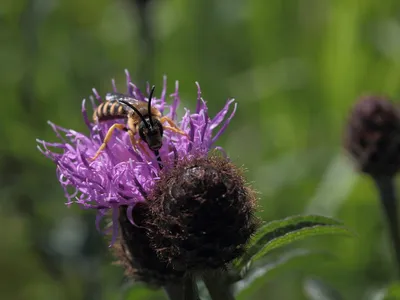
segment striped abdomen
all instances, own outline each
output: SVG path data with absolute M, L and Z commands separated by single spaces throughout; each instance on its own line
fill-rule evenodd
M 103 121 L 117 119 L 127 118 L 127 112 L 125 106 L 115 101 L 108 101 L 101 103 L 94 112 L 93 116 L 93 120 L 96 121 Z

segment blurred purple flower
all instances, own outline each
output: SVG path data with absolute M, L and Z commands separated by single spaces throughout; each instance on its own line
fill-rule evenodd
M 57 164 L 57 176 L 64 190 L 67 206 L 75 202 L 85 209 L 94 209 L 98 210 L 96 225 L 100 232 L 100 223 L 104 216 L 111 210 L 113 223 L 112 230 L 112 244 L 118 233 L 118 221 L 119 206 L 123 205 L 128 207 L 127 216 L 131 223 L 134 223 L 131 216 L 135 204 L 145 201 L 147 195 L 152 189 L 159 175 L 159 166 L 154 155 L 149 157 L 144 153 L 135 152 L 132 147 L 127 132 L 115 131 L 105 150 L 95 161 L 91 162 L 90 159 L 101 145 L 105 135 L 110 126 L 119 121 L 111 121 L 94 124 L 88 118 L 85 99 L 82 103 L 82 113 L 84 121 L 90 131 L 89 136 L 70 129 L 66 129 L 49 122 L 59 140 L 58 144 L 38 140 L 38 150 Z M 196 110 L 193 114 L 187 109 L 182 119 L 178 122 L 177 113 L 180 102 L 178 90 L 178 81 L 175 85 L 175 91 L 171 96 L 173 100 L 172 106 L 166 103 L 167 82 L 164 76 L 161 97 L 152 99 L 153 105 L 173 120 L 183 130 L 189 134 L 189 140 L 185 137 L 168 131 L 164 131 L 163 145 L 159 152 L 163 163 L 185 158 L 206 156 L 211 149 L 217 149 L 225 153 L 222 148 L 213 146 L 217 140 L 225 130 L 235 113 L 237 104 L 235 103 L 232 113 L 227 117 L 229 109 L 234 100 L 228 100 L 225 106 L 214 118 L 210 119 L 207 110 L 207 106 L 201 95 L 200 85 L 196 83 L 198 89 Z M 131 82 L 129 74 L 126 70 L 127 86 L 127 94 L 141 101 L 148 101 L 135 85 Z M 95 97 L 100 104 L 103 100 L 100 95 L 93 89 Z M 91 96 L 92 108 L 96 108 L 95 99 Z M 114 80 L 112 80 L 113 91 L 117 92 Z M 149 84 L 146 92 L 149 94 Z M 166 163 L 165 168 L 170 167 Z

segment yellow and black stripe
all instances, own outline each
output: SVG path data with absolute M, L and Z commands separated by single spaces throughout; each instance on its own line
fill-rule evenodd
M 115 119 L 126 118 L 127 116 L 127 112 L 124 106 L 124 105 L 114 101 L 107 101 L 100 104 L 95 111 L 95 116 L 93 117 L 99 121 L 102 121 Z

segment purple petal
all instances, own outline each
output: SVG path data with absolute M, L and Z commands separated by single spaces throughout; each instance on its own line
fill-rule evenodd
M 175 83 L 175 92 L 170 96 L 174 97 L 174 101 L 170 109 L 170 118 L 175 121 L 176 119 L 176 111 L 179 105 L 180 100 L 179 95 L 179 83 L 177 80 Z
M 146 91 L 147 95 L 150 95 L 150 83 L 148 82 L 146 82 Z
M 194 127 L 196 126 L 194 126 L 192 118 L 190 116 L 190 122 L 189 120 L 190 126 L 190 134 L 189 132 L 190 141 L 194 141 L 195 128 Z M 187 152 L 190 152 L 192 149 L 193 142 L 189 142 Z
M 224 124 L 219 131 L 213 138 L 211 144 L 215 143 L 215 142 L 223 133 L 233 117 L 236 111 L 237 105 L 237 103 L 235 103 L 233 112 L 232 113 L 228 119 L 226 120 Z
M 133 94 L 132 96 L 138 100 L 142 101 L 146 101 L 146 99 L 140 90 L 135 84 L 131 83 L 130 82 L 130 86 L 131 86 L 133 90 L 132 94 Z
M 84 99 L 82 102 L 82 115 L 85 123 L 89 130 L 93 129 L 92 128 L 91 124 L 88 118 L 86 109 L 85 104 L 86 100 Z
M 55 132 L 57 137 L 65 143 L 66 142 L 64 138 L 63 138 L 59 132 L 60 129 L 62 129 L 50 121 L 48 121 L 48 123 L 52 128 L 54 132 Z
M 229 159 L 229 158 L 226 151 L 222 148 L 222 147 L 218 146 L 213 149 L 220 151 L 224 157 L 224 158 Z
M 208 128 L 209 119 L 208 114 L 208 113 L 207 109 L 203 109 L 202 112 L 201 116 L 203 117 L 202 120 L 203 125 L 203 129 L 201 135 L 201 142 L 204 142 L 205 140 L 205 134 Z M 205 107 L 205 103 L 203 102 L 204 103 L 204 107 Z
M 161 99 L 159 111 L 163 114 L 164 112 L 166 99 L 167 85 L 167 78 L 164 74 L 163 79 L 163 86 L 161 94 L 161 96 L 160 101 Z
M 176 164 L 178 162 L 178 158 L 179 158 L 177 150 L 174 144 L 174 143 L 171 142 L 170 145 L 171 148 L 174 156 L 174 163 Z
M 101 97 L 95 88 L 92 89 L 92 90 L 95 96 L 99 103 L 103 102 L 102 101 L 102 98 Z
M 101 222 L 103 219 L 105 215 L 104 210 L 100 209 L 97 214 L 96 217 L 95 225 L 97 230 L 98 230 L 101 234 L 102 230 L 100 226 Z
M 230 100 L 229 100 L 221 111 L 212 119 L 211 124 L 211 129 L 213 129 L 217 127 L 224 119 L 229 109 L 230 104 L 236 100 L 232 99 Z
M 114 93 L 118 92 L 117 91 L 116 82 L 115 84 L 115 79 L 113 79 L 111 80 L 112 84 L 112 88 Z
M 138 190 L 145 199 L 147 198 L 147 194 L 143 188 L 143 187 L 138 180 L 136 176 L 133 176 L 133 179 L 136 186 Z
M 111 241 L 109 247 L 112 247 L 116 240 L 118 236 L 119 228 L 118 223 L 119 211 L 118 206 L 114 206 L 112 209 L 112 236 Z
M 134 89 L 132 84 L 130 75 L 128 70 L 126 69 L 125 68 L 126 80 L 127 90 L 127 94 L 131 96 L 134 96 L 133 91 Z
M 195 82 L 196 85 L 198 90 L 197 95 L 196 114 L 197 113 L 201 112 L 200 111 L 203 107 L 202 105 L 201 90 L 200 86 L 198 82 Z
M 53 143 L 47 142 L 37 139 L 36 140 L 37 142 L 43 144 L 44 146 L 53 147 L 59 148 L 61 149 L 65 149 L 67 148 L 65 144 L 59 143 Z
M 136 225 L 133 219 L 133 214 L 132 214 L 134 207 L 134 205 L 132 205 L 128 207 L 127 212 L 126 211 L 127 217 L 128 219 L 131 224 L 136 226 Z

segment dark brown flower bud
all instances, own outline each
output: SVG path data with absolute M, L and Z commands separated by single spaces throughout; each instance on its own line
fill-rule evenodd
M 224 158 L 213 156 L 179 161 L 174 168 L 164 170 L 148 202 L 151 210 L 151 217 L 147 219 L 153 223 L 148 226 L 155 229 L 149 235 L 154 249 L 162 260 L 171 263 L 174 269 L 178 270 L 199 271 L 222 268 L 228 263 L 242 254 L 246 243 L 255 231 L 258 222 L 254 216 L 256 200 L 255 194 L 246 184 L 241 170 Z
M 355 160 L 360 171 L 373 176 L 392 176 L 400 169 L 400 121 L 399 112 L 393 104 L 383 97 L 373 96 L 365 96 L 358 101 L 351 112 L 345 134 L 345 147 Z
M 140 227 L 143 223 L 148 214 L 148 206 L 144 203 L 138 203 L 133 210 L 132 215 L 135 225 L 130 222 L 127 216 L 127 208 L 121 205 L 119 219 L 120 235 L 116 243 L 113 245 L 114 253 L 118 260 L 117 264 L 122 265 L 125 269 L 125 274 L 134 280 L 143 282 L 155 287 L 163 286 L 167 283 L 176 282 L 180 281 L 184 277 L 184 272 L 177 271 L 173 269 L 164 262 L 161 262 L 154 251 L 150 246 L 147 229 Z

